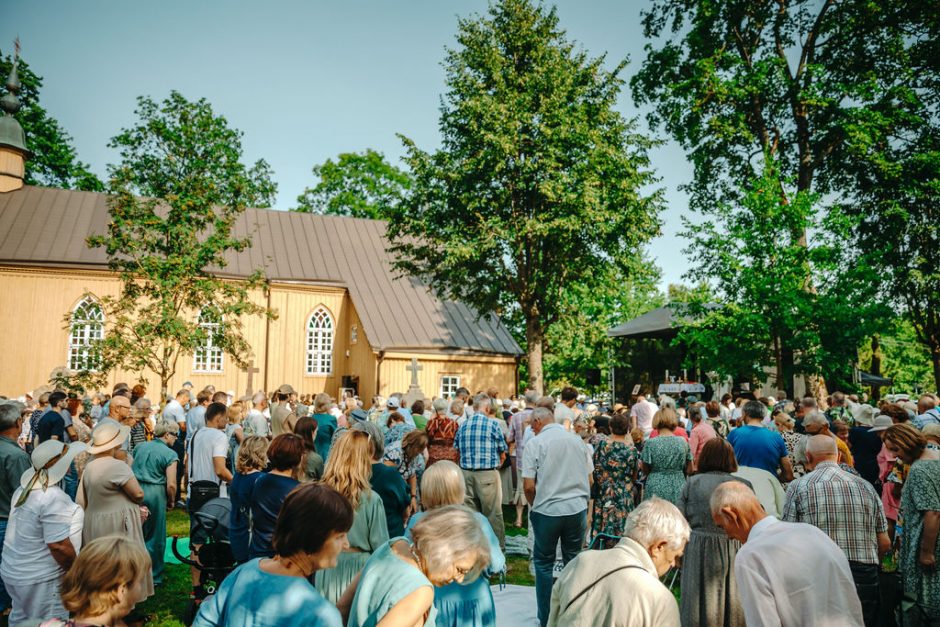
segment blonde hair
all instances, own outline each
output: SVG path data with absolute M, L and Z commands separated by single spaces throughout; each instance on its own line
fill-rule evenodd
M 315 396 L 313 403 L 314 405 L 314 413 L 322 414 L 328 412 L 331 407 L 332 401 L 331 397 L 325 393 L 320 393 Z
M 666 407 L 655 412 L 652 421 L 652 427 L 656 429 L 668 429 L 675 430 L 678 426 L 678 415 L 673 409 Z
M 421 488 L 422 504 L 427 511 L 442 506 L 462 504 L 465 498 L 465 484 L 462 472 L 454 462 L 447 460 L 439 460 L 425 470 L 421 480 Z
M 140 543 L 122 535 L 112 535 L 99 538 L 83 546 L 71 567 L 64 576 L 61 585 L 61 598 L 63 606 L 74 616 L 99 615 L 120 604 L 118 590 L 123 585 L 130 587 L 152 569 L 150 556 Z
M 243 401 L 235 401 L 227 410 L 227 416 L 229 424 L 240 424 L 245 416 L 245 405 Z
M 422 569 L 429 577 L 434 574 L 449 569 L 456 561 L 469 558 L 475 563 L 464 576 L 464 582 L 473 582 L 490 562 L 490 546 L 478 520 L 470 509 L 462 505 L 447 505 L 428 512 L 412 529 L 413 543 L 420 557 Z
M 242 442 L 235 463 L 235 469 L 237 473 L 245 474 L 252 470 L 262 470 L 267 466 L 268 462 L 267 455 L 268 441 L 266 437 L 256 435 L 252 435 L 245 438 Z
M 364 431 L 348 430 L 342 434 L 331 448 L 321 482 L 333 488 L 349 500 L 354 510 L 357 509 L 363 492 L 368 494 L 371 490 L 370 483 L 372 468 L 373 447 L 370 435 Z

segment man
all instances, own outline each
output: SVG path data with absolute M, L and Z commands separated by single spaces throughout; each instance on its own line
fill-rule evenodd
M 256 392 L 251 399 L 252 403 L 252 407 L 249 411 L 243 425 L 243 429 L 246 436 L 256 435 L 270 439 L 271 433 L 266 419 L 264 415 L 264 411 L 267 407 L 268 403 L 266 394 L 263 392 Z
M 674 564 L 683 551 L 690 536 L 690 526 L 676 506 L 658 497 L 641 503 L 627 518 L 623 537 L 613 549 L 601 551 L 585 551 L 569 563 L 560 576 L 552 592 L 549 625 L 553 627 L 582 626 L 679 627 L 680 619 L 677 603 L 671 591 L 659 580 Z
M 793 480 L 792 467 L 783 437 L 778 433 L 760 426 L 766 414 L 766 407 L 759 401 L 749 401 L 742 407 L 742 416 L 745 424 L 730 432 L 727 439 L 734 449 L 738 465 L 759 468 L 776 476 L 778 467 L 781 471 L 781 481 L 786 482 Z
M 564 387 L 560 394 L 560 401 L 555 405 L 554 414 L 555 422 L 563 425 L 565 429 L 570 429 L 572 424 L 577 416 L 576 412 L 573 409 L 577 401 L 578 391 L 572 387 Z
M 523 481 L 522 476 L 523 457 L 525 446 L 525 433 L 531 422 L 531 415 L 539 398 L 538 392 L 531 388 L 527 388 L 524 394 L 525 408 L 511 416 L 509 423 L 509 432 L 507 440 L 511 447 L 511 456 L 514 456 L 517 483 L 513 500 L 516 504 L 516 514 L 515 527 L 521 527 L 523 523 L 522 516 L 526 501 L 524 495 Z
M 459 464 L 463 472 L 466 489 L 466 504 L 480 512 L 487 518 L 500 542 L 501 549 L 505 548 L 505 531 L 502 510 L 502 493 L 499 469 L 506 457 L 508 446 L 497 421 L 489 419 L 493 414 L 491 398 L 484 394 L 477 394 L 473 400 L 474 414 L 460 426 L 455 437 L 454 446 L 459 452 Z
M 38 424 L 41 417 L 48 409 L 51 392 L 44 392 L 38 396 L 38 405 L 31 414 L 29 420 L 29 428 L 30 440 L 28 450 L 29 453 L 38 443 Z
M 815 397 L 807 396 L 802 398 L 796 409 L 795 419 L 796 423 L 794 429 L 798 433 L 805 434 L 806 432 L 803 423 L 805 416 L 813 412 L 817 411 L 818 407 Z
M 330 395 L 325 393 L 318 393 L 314 399 L 314 413 L 313 417 L 317 422 L 318 426 L 314 445 L 318 453 L 325 463 L 328 457 L 332 444 L 334 433 L 336 432 L 338 425 L 337 419 L 329 412 L 332 402 Z
M 192 400 L 191 392 L 185 386 L 176 393 L 175 398 L 167 403 L 162 412 L 161 419 L 166 422 L 176 424 L 185 436 L 187 431 L 186 412 Z M 178 455 L 177 472 L 177 484 L 182 492 L 184 485 L 182 480 L 184 476 L 184 465 L 186 446 L 186 442 L 184 437 L 178 437 L 171 448 Z
M 298 419 L 296 415 L 289 404 L 289 399 L 291 395 L 295 393 L 293 388 L 288 384 L 283 384 L 277 389 L 275 397 L 277 403 L 271 411 L 271 424 L 273 437 L 277 437 L 283 433 L 292 433 L 295 425 Z
M 840 420 L 846 423 L 851 427 L 854 426 L 854 417 L 850 409 L 846 405 L 846 398 L 844 392 L 836 391 L 831 396 L 831 405 L 825 413 L 830 425 L 836 420 Z
M 822 530 L 842 549 L 848 561 L 862 607 L 866 627 L 875 627 L 878 623 L 880 600 L 879 574 L 881 557 L 891 548 L 881 499 L 868 482 L 839 468 L 837 445 L 830 436 L 817 435 L 810 437 L 806 448 L 807 466 L 812 472 L 791 483 L 781 519 L 786 521 L 808 523 Z
M 123 396 L 130 400 L 131 394 L 130 386 L 126 383 L 117 383 L 113 388 L 111 396 L 112 400 L 116 396 Z M 110 399 L 104 403 L 100 416 L 106 417 L 109 415 L 110 403 Z
M 48 409 L 39 419 L 35 441 L 37 445 L 50 439 L 62 441 L 73 441 L 78 438 L 70 419 L 66 422 L 63 412 L 67 412 L 68 397 L 64 392 L 57 391 L 50 394 Z
M 205 388 L 196 395 L 196 403 L 188 410 L 186 418 L 186 444 L 187 446 L 195 433 L 205 426 L 205 414 L 208 406 L 218 395 L 212 387 Z M 221 398 L 225 398 L 224 392 Z
M 402 400 L 403 394 L 396 392 L 391 395 L 386 403 L 386 410 L 382 415 L 380 419 L 380 427 L 385 428 L 386 426 L 388 415 L 393 412 L 397 412 L 404 417 L 405 423 L 413 427 L 416 427 L 414 420 L 409 408 L 403 406 Z
M 840 458 L 837 462 L 848 464 L 842 468 L 852 468 L 851 472 L 855 472 L 851 465 L 852 459 L 851 451 L 845 442 L 831 433 L 828 419 L 821 411 L 815 411 L 807 414 L 804 418 L 803 422 L 805 432 L 807 436 L 824 435 L 829 437 L 834 440 L 838 448 Z M 810 438 L 804 438 L 799 444 L 794 452 L 794 457 L 797 463 L 807 464 L 806 449 L 806 444 Z
M 940 424 L 940 411 L 936 406 L 936 400 L 934 396 L 929 394 L 924 394 L 918 399 L 917 408 L 918 417 L 914 418 L 911 424 L 917 429 L 922 431 L 924 427 L 929 424 Z
M 533 559 L 539 622 L 544 626 L 548 623 L 556 548 L 560 540 L 563 564 L 567 565 L 580 551 L 585 537 L 587 521 L 586 517 L 593 463 L 580 437 L 566 430 L 554 415 L 545 408 L 540 407 L 533 410 L 531 427 L 536 436 L 527 445 L 522 472 L 525 495 L 529 505 L 534 538 Z
M 810 524 L 782 522 L 767 514 L 752 491 L 742 482 L 730 481 L 718 486 L 711 496 L 710 505 L 713 520 L 729 537 L 742 543 L 734 562 L 735 579 L 748 626 L 777 625 L 784 627 L 803 627 L 813 625 L 832 627 L 863 627 L 863 617 L 848 561 L 840 548 L 822 531 Z
M 473 405 L 470 396 L 469 390 L 464 387 L 459 387 L 455 392 L 455 399 L 462 401 L 464 409 L 462 416 L 454 416 L 461 423 L 465 420 L 470 418 L 474 413 Z
M 3 556 L 2 548 L 10 514 L 13 493 L 20 485 L 20 477 L 31 465 L 30 457 L 17 445 L 16 440 L 21 428 L 21 416 L 24 406 L 16 401 L 5 401 L 0 404 L 0 564 Z M 0 615 L 11 607 L 11 600 L 0 576 Z
M 637 401 L 630 411 L 631 429 L 638 428 L 642 430 L 644 435 L 644 439 L 649 437 L 652 430 L 652 420 L 654 415 L 658 408 L 654 403 L 648 401 L 645 394 L 641 393 L 637 395 Z

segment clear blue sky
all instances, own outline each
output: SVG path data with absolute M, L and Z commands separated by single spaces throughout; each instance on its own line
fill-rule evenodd
M 15 35 L 21 38 L 24 58 L 44 80 L 42 103 L 73 137 L 80 157 L 100 176 L 116 156 L 105 144 L 122 128 L 133 125 L 135 97 L 147 94 L 160 101 L 174 88 L 190 99 L 204 97 L 237 128 L 244 132 L 243 145 L 249 162 L 262 157 L 272 165 L 279 188 L 277 209 L 290 209 L 303 189 L 314 182 L 310 167 L 340 153 L 375 148 L 396 161 L 403 152 L 395 133 L 406 134 L 426 150 L 439 145 L 438 107 L 445 80 L 441 63 L 445 46 L 454 45 L 457 17 L 486 12 L 486 1 L 403 0 L 287 1 L 250 2 L 242 0 L 5 0 L 0 9 L 0 49 L 9 53 Z M 647 2 L 639 0 L 562 0 L 556 3 L 563 28 L 594 57 L 606 52 L 611 64 L 629 55 L 626 77 L 631 76 L 644 56 L 640 12 Z M 680 281 L 687 265 L 678 236 L 681 215 L 688 213 L 687 197 L 676 188 L 691 179 L 691 168 L 677 144 L 670 142 L 652 153 L 653 165 L 666 192 L 668 207 L 663 216 L 663 235 L 650 244 L 650 254 L 663 271 L 663 284 Z M 627 88 L 620 98 L 619 108 L 630 117 L 640 115 Z

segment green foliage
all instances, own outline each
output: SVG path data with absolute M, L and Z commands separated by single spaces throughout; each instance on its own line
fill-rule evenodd
M 881 375 L 892 379 L 894 383 L 890 390 L 897 392 L 914 393 L 918 391 L 937 391 L 933 375 L 929 350 L 921 343 L 911 322 L 903 317 L 898 317 L 885 333 L 879 335 L 881 363 Z M 859 350 L 859 364 L 862 369 L 870 371 L 872 354 L 870 343 L 865 342 Z
M 313 167 L 313 174 L 320 180 L 314 188 L 309 187 L 299 196 L 296 211 L 374 219 L 386 219 L 398 206 L 412 184 L 411 175 L 387 162 L 381 153 L 368 149 L 363 153 L 341 153 L 335 162 L 331 159 Z
M 116 135 L 109 145 L 119 150 L 121 163 L 110 167 L 110 221 L 106 234 L 89 238 L 89 246 L 105 248 L 110 266 L 122 279 L 121 296 L 101 299 L 109 327 L 99 349 L 101 366 L 99 374 L 84 373 L 87 377 L 101 376 L 113 368 L 124 367 L 136 372 L 152 371 L 160 376 L 163 395 L 182 355 L 191 355 L 209 339 L 241 366 L 250 355 L 250 347 L 242 335 L 243 317 L 271 313 L 250 299 L 251 290 L 265 288 L 261 270 L 244 280 L 223 279 L 227 254 L 246 249 L 250 240 L 235 235 L 234 226 L 248 204 L 266 204 L 273 198 L 275 187 L 263 160 L 249 168 L 241 163 L 240 133 L 229 128 L 224 118 L 215 115 L 206 100 L 191 102 L 174 91 L 160 106 L 147 97 L 138 100 L 139 124 Z M 205 307 L 219 323 L 212 331 L 198 324 L 198 315 Z
M 635 125 L 615 110 L 624 62 L 607 71 L 603 57 L 592 59 L 568 41 L 555 12 L 526 0 L 504 0 L 491 4 L 488 15 L 459 20 L 458 47 L 448 50 L 444 64 L 447 88 L 441 108 L 442 149 L 429 155 L 405 137 L 408 163 L 415 179 L 413 191 L 393 216 L 389 226 L 399 270 L 424 279 L 445 298 L 464 300 L 482 313 L 508 314 L 515 308 L 525 322 L 530 382 L 542 389 L 542 347 L 546 330 L 563 314 L 562 293 L 581 285 L 590 290 L 612 265 L 629 273 L 643 243 L 659 232 L 660 193 L 643 194 L 656 181 L 650 171 L 647 151 L 652 143 L 635 132 Z
M 103 191 L 104 185 L 89 169 L 88 165 L 79 160 L 70 135 L 60 125 L 40 104 L 40 93 L 42 86 L 42 78 L 33 72 L 21 58 L 18 63 L 18 74 L 22 85 L 19 97 L 22 106 L 16 116 L 26 135 L 26 145 L 33 155 L 25 163 L 25 184 L 91 191 Z M 13 57 L 0 55 L 0 97 L 7 93 L 5 82 L 12 68 Z

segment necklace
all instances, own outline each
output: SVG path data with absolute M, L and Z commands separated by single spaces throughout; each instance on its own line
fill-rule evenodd
M 420 570 L 421 564 L 421 560 L 419 555 L 413 543 L 409 543 L 409 549 L 412 556 Z

